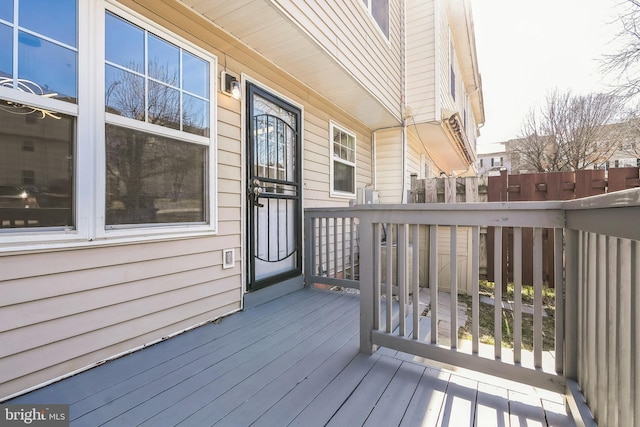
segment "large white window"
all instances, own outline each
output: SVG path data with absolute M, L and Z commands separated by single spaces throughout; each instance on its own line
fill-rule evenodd
M 389 38 L 389 0 L 363 0 L 365 6 L 387 39 Z
M 215 58 L 128 10 L 104 2 L 105 8 L 96 10 L 80 0 L 37 1 L 31 0 L 11 0 L 0 3 L 0 112 L 0 249 L 6 244 L 133 236 L 150 237 L 175 233 L 215 231 L 215 134 L 213 117 L 216 67 Z M 92 12 L 101 24 L 90 27 Z
M 25 0 L 11 0 L 0 3 L 0 112 L 0 231 L 30 228 L 39 229 L 54 227 L 69 229 L 75 227 L 74 195 L 78 77 L 78 33 L 76 0 L 62 0 L 54 2 L 39 2 L 37 7 Z
M 330 127 L 332 160 L 331 163 L 331 196 L 354 198 L 356 194 L 356 135 L 331 122 Z
M 106 161 L 106 228 L 116 228 L 121 225 L 171 223 L 206 223 L 208 218 L 208 158 L 210 127 L 210 63 L 160 36 L 107 11 L 105 17 L 105 105 L 107 123 L 105 127 Z

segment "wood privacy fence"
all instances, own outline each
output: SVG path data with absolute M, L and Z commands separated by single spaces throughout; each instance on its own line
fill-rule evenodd
M 608 170 L 588 170 L 572 172 L 561 172 L 508 175 L 504 170 L 499 176 L 456 178 L 447 177 L 422 180 L 412 178 L 409 200 L 415 203 L 497 202 L 571 200 L 633 188 L 640 187 L 640 169 L 636 167 L 612 168 Z M 480 277 L 485 277 L 490 281 L 495 281 L 494 242 L 493 226 L 481 230 Z M 522 228 L 522 270 L 524 284 L 533 284 L 533 229 Z M 503 264 L 501 269 L 503 286 L 513 281 L 513 229 L 504 227 L 502 235 Z M 543 230 L 543 280 L 550 288 L 555 286 L 553 271 L 553 258 L 554 236 L 547 230 Z

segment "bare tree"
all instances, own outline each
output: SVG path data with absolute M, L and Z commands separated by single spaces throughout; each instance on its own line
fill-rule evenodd
M 634 97 L 640 93 L 640 0 L 621 0 L 619 4 L 620 10 L 619 18 L 613 24 L 619 24 L 621 29 L 616 36 L 616 44 L 620 46 L 618 50 L 604 56 L 602 66 L 603 71 L 608 74 L 613 74 L 617 79 L 618 84 L 614 89 L 614 93 L 628 99 Z
M 524 120 L 521 131 L 521 138 L 511 144 L 510 155 L 518 160 L 515 168 L 534 170 L 539 172 L 581 170 L 606 162 L 617 149 L 617 141 L 608 124 L 613 123 L 622 111 L 622 106 L 617 96 L 609 94 L 574 95 L 570 92 L 562 93 L 555 91 L 548 95 L 543 106 L 538 110 L 532 109 Z

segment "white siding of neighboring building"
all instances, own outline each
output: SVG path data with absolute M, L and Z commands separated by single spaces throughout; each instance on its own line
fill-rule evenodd
M 436 111 L 436 73 L 439 69 L 436 65 L 436 20 L 434 0 L 419 1 L 415 0 L 410 0 L 406 3 L 407 13 L 406 55 L 407 103 L 416 122 L 425 122 L 437 120 Z

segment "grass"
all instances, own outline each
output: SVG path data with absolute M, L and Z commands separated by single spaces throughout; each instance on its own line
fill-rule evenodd
M 554 350 L 555 328 L 555 294 L 554 289 L 543 287 L 543 293 L 542 304 L 547 316 L 542 318 L 542 331 L 543 351 Z M 494 305 L 480 302 L 479 307 L 479 324 L 480 342 L 488 344 L 494 344 Z M 513 348 L 514 332 L 514 313 L 510 310 L 502 309 L 502 347 Z M 522 313 L 522 349 L 533 350 L 533 315 Z M 467 304 L 467 323 L 460 329 L 459 338 L 471 340 L 472 316 L 472 297 L 467 295 L 459 295 L 458 300 Z M 533 286 L 522 286 L 522 304 L 533 305 L 534 297 Z M 494 297 L 494 282 L 480 281 L 480 296 Z M 506 294 L 503 292 L 503 301 L 514 302 L 514 284 L 508 284 Z

